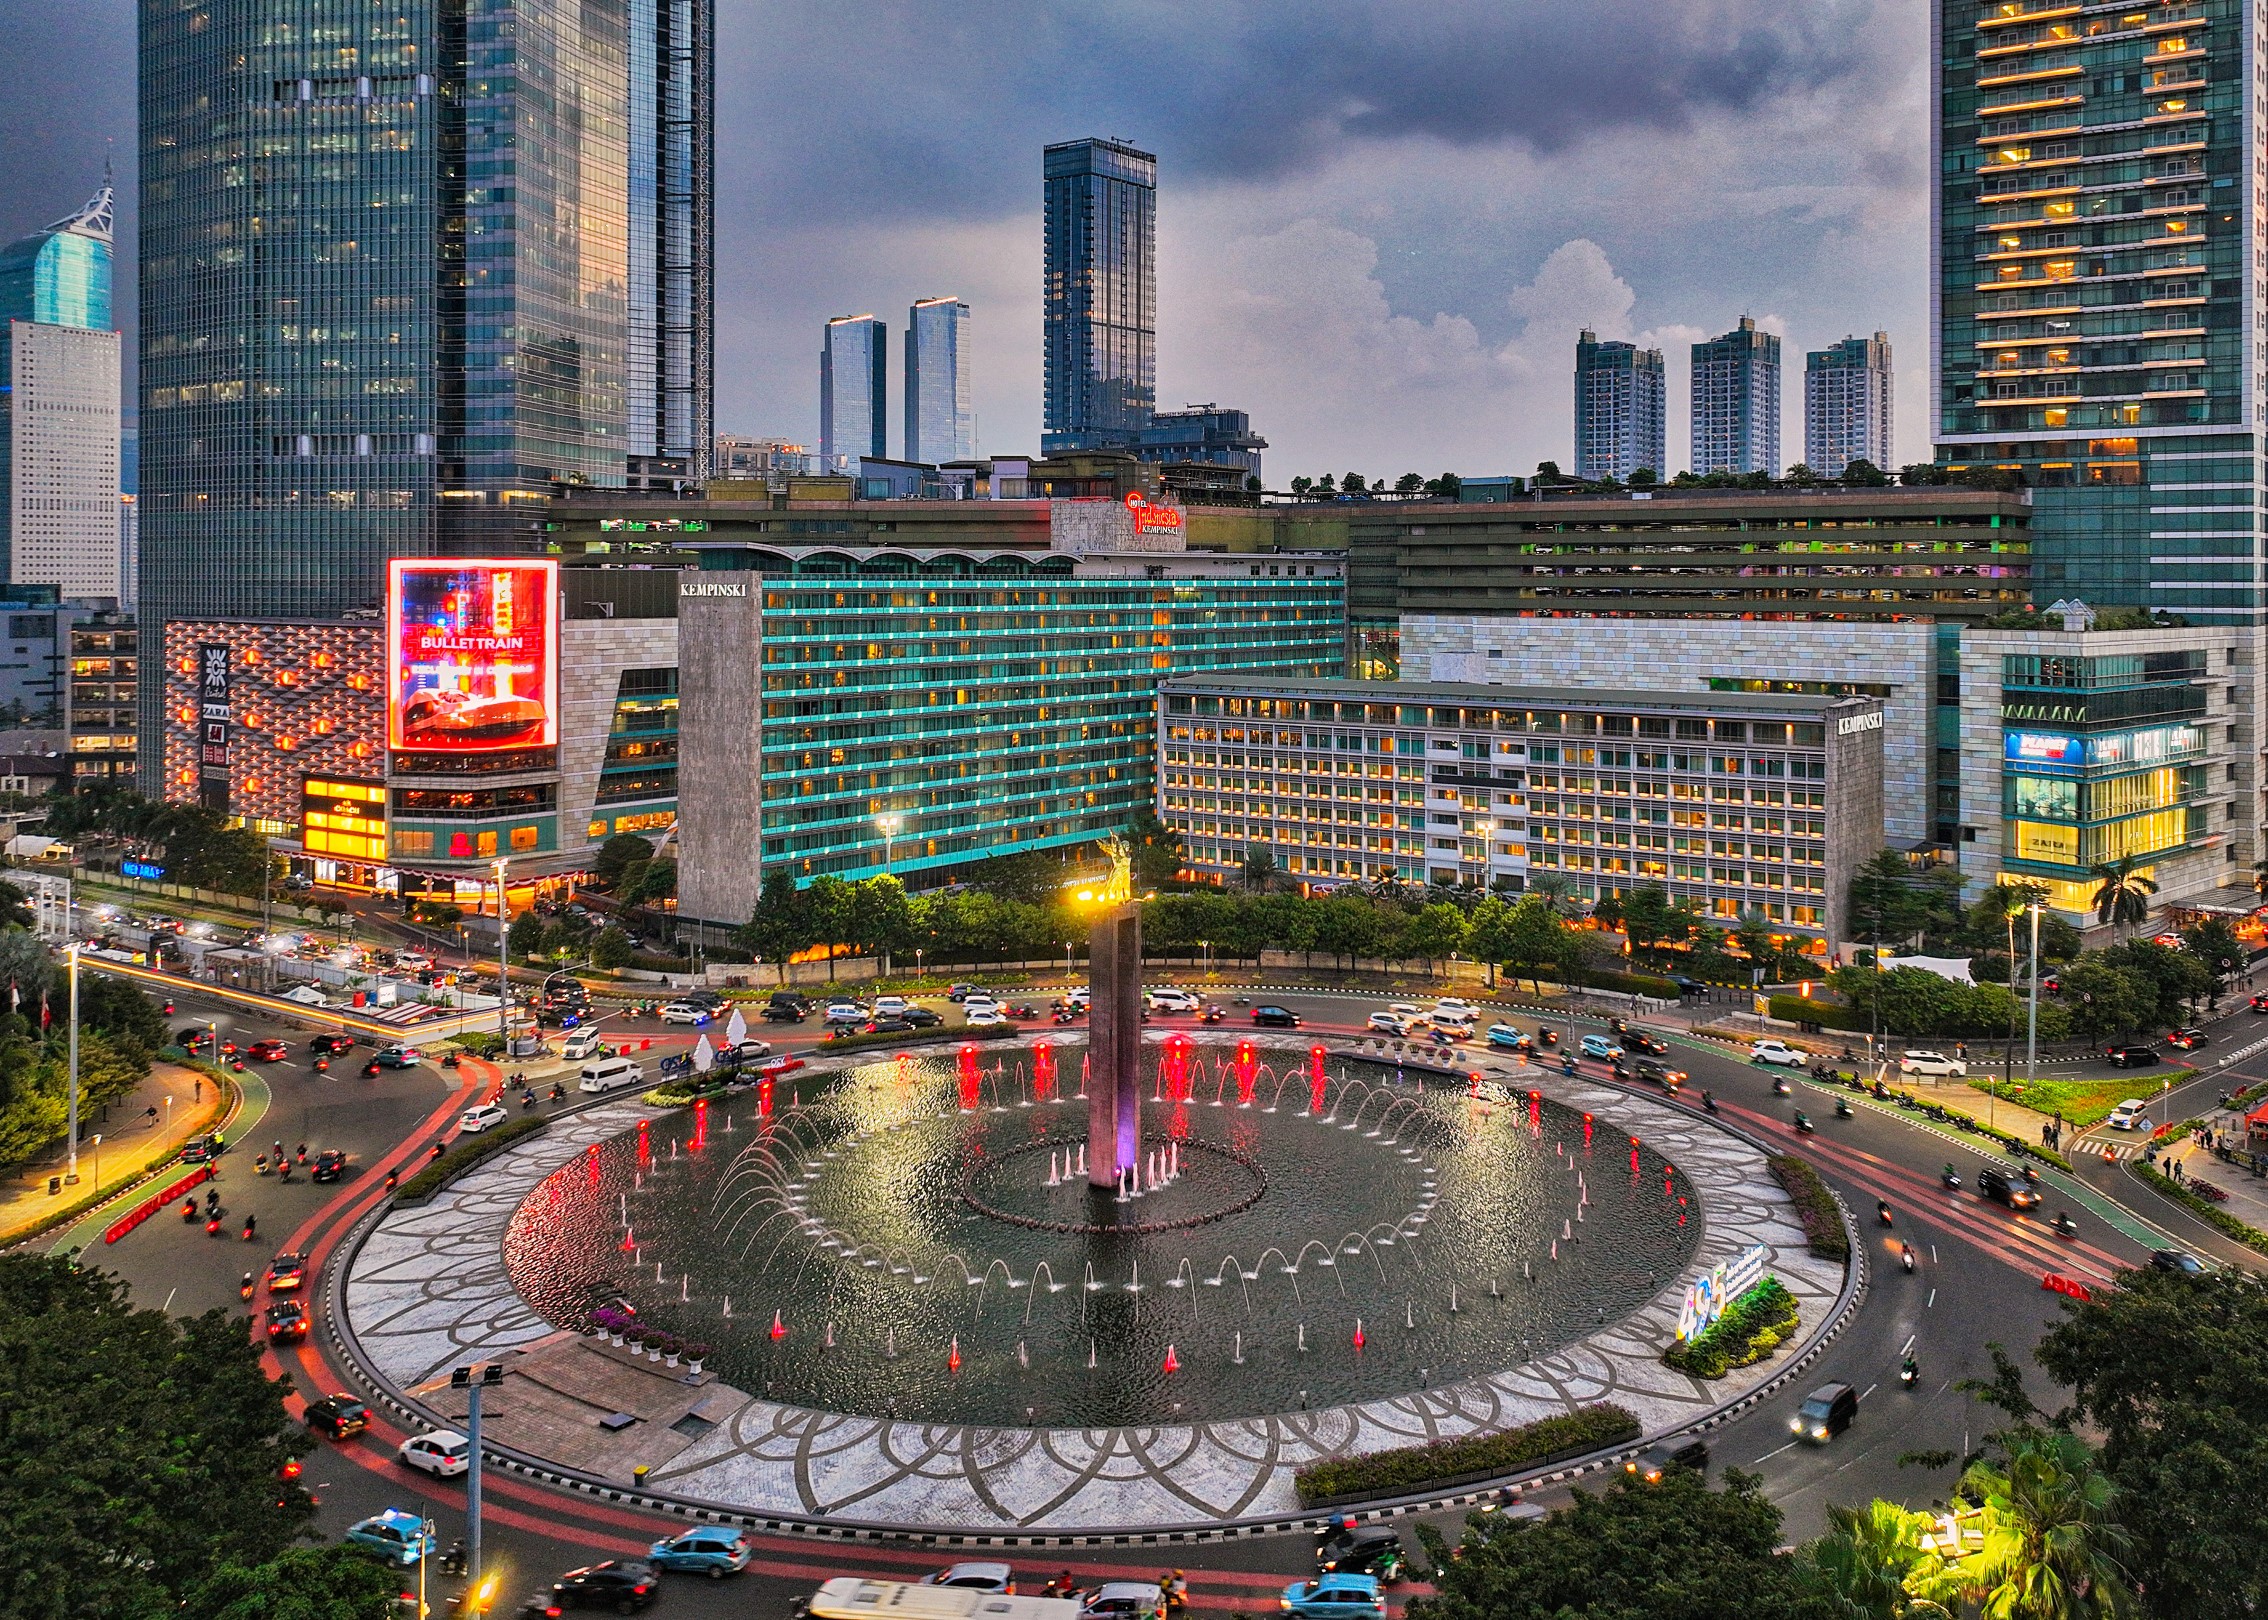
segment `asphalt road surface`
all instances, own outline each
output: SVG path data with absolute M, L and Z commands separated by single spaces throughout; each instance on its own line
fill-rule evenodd
M 2059 1315 L 2058 1296 L 2040 1287 L 2049 1272 L 2095 1286 L 2171 1241 L 2226 1263 L 2257 1259 L 2146 1192 L 2122 1171 L 2084 1160 L 2077 1183 L 2048 1171 L 2042 1209 L 2019 1215 L 1974 1195 L 1981 1143 L 1864 1101 L 1837 1119 L 1834 1091 L 1792 1076 L 1793 1096 L 1774 1096 L 1772 1075 L 1709 1043 L 1679 1042 L 1674 1061 L 1692 1073 L 1686 1096 L 1712 1090 L 1725 1120 L 1771 1147 L 1797 1147 L 1851 1206 L 1868 1247 L 1868 1285 L 1861 1311 L 1798 1385 L 1707 1436 L 1713 1470 L 1734 1466 L 1761 1474 L 1793 1540 L 1818 1532 L 1828 1503 L 1886 1495 L 1921 1506 L 1944 1497 L 1955 1470 L 1900 1466 L 1905 1453 L 1967 1450 L 1998 1418 L 1953 1386 L 1992 1371 L 1987 1344 L 2001 1343 L 2028 1366 L 2027 1350 Z M 494 1092 L 496 1071 L 478 1063 L 450 1072 L 430 1062 L 362 1080 L 359 1060 L 314 1072 L 304 1031 L 280 1029 L 227 1004 L 182 998 L 176 1024 L 217 1020 L 224 1039 L 284 1038 L 290 1059 L 260 1067 L 269 1095 L 262 1118 L 240 1125 L 219 1185 L 230 1217 L 223 1239 L 166 1215 L 90 1259 L 120 1272 L 144 1302 L 178 1311 L 252 1311 L 238 1296 L 238 1279 L 294 1239 L 314 1247 L 320 1267 L 351 1220 L 382 1197 L 385 1168 L 415 1169 L 462 1108 Z M 601 1558 L 633 1556 L 686 1523 L 489 1473 L 484 1544 L 506 1611 L 561 1571 Z M 1190 1574 L 1193 1608 L 1226 1613 L 1270 1610 L 1284 1582 L 1313 1568 L 1306 1538 L 1290 1537 L 1159 1549 L 1016 1555 L 1025 1592 L 1066 1566 L 1083 1581 L 1155 1578 L 1169 1556 Z M 955 1551 L 758 1536 L 756 1563 L 730 1582 L 666 1575 L 662 1608 L 692 1614 L 779 1613 L 823 1577 L 846 1572 L 910 1579 L 953 1560 Z M 320 1449 L 307 1466 L 326 1534 L 387 1506 L 431 1512 L 444 1543 L 464 1535 L 462 1482 L 434 1482 L 392 1460 L 403 1433 L 381 1421 L 364 1437 Z M 341 1187 L 254 1176 L 251 1155 L 274 1141 L 346 1149 L 352 1169 Z M 1788 1420 L 1806 1389 L 1834 1379 L 1861 1391 L 1858 1421 L 1831 1444 L 1794 1442 Z M 1310 1034 L 1353 1037 L 1382 998 L 1270 992 L 1265 999 L 1297 1010 Z M 277 1357 L 303 1397 L 350 1386 L 324 1361 L 318 1340 Z M 670 1052 L 687 1048 L 698 1032 L 614 1016 L 604 1027 Z M 2205 1101 L 2268 1061 L 2254 1055 L 2191 1084 Z M 817 1026 L 761 1026 L 754 1031 L 786 1051 L 818 1044 Z M 2079 1222 L 2075 1238 L 2055 1236 L 2044 1217 L 2067 1207 Z M 1922 1371 L 1915 1389 L 1899 1386 L 1898 1363 L 1910 1349 Z M 1799 1140 L 1789 1121 L 1799 1106 L 1816 1122 L 1816 1134 Z M 1965 1189 L 1951 1194 L 1937 1180 L 1943 1163 L 1959 1169 Z M 1898 1243 L 1912 1242 L 1920 1264 L 1907 1276 L 1895 1257 Z M 245 1212 L 258 1215 L 259 1242 L 235 1237 Z M 1877 1199 L 1892 1206 L 1894 1227 L 1874 1224 Z M 433 1579 L 434 1603 L 461 1584 Z

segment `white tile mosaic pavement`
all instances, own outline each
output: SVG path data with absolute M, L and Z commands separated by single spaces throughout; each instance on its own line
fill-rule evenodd
M 1683 1427 L 1775 1376 L 1773 1362 L 1707 1384 L 1671 1371 L 1657 1357 L 1673 1334 L 1686 1279 L 1682 1275 L 1638 1311 L 1565 1348 L 1496 1374 L 1357 1405 L 1198 1424 L 1102 1429 L 988 1428 L 875 1419 L 752 1400 L 734 1421 L 702 1437 L 650 1477 L 648 1489 L 759 1514 L 969 1533 L 1177 1526 L 1296 1513 L 1293 1472 L 1314 1459 L 1517 1425 L 1588 1401 L 1611 1399 L 1634 1411 L 1649 1434 Z M 343 1296 L 354 1336 L 370 1369 L 399 1389 L 408 1389 L 475 1355 L 523 1346 L 555 1330 L 513 1291 L 501 1253 L 510 1214 L 540 1179 L 587 1145 L 626 1131 L 652 1111 L 627 1100 L 567 1119 L 469 1173 L 424 1208 L 390 1212 L 354 1255 Z M 1756 1148 L 1688 1110 L 1579 1080 L 1522 1070 L 1517 1080 L 1632 1136 L 1673 1161 L 1694 1185 L 1705 1228 L 1692 1271 L 1762 1243 L 1773 1271 L 1797 1297 L 1808 1331 L 1832 1306 L 1842 1286 L 1841 1267 L 1810 1257 L 1791 1207 Z

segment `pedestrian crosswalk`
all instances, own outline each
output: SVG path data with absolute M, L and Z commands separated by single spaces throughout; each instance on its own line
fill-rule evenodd
M 2091 1137 L 2075 1145 L 2075 1161 L 2082 1162 L 2089 1158 L 2101 1159 L 2106 1151 L 2112 1159 L 2122 1161 L 2141 1157 L 2150 1144 L 2147 1137 L 2127 1138 Z

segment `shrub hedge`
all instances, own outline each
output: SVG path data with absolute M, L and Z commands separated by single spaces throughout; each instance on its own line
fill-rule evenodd
M 1774 1154 L 1768 1160 L 1772 1172 L 1795 1205 L 1797 1216 L 1807 1235 L 1810 1252 L 1816 1257 L 1847 1263 L 1850 1253 L 1848 1236 L 1839 1209 L 1822 1179 L 1808 1162 L 1793 1154 Z
M 461 1049 L 477 1057 L 490 1060 L 500 1054 L 504 1044 L 503 1037 L 494 1031 L 478 1030 L 466 1030 L 451 1038 Z
M 2154 1190 L 2185 1207 L 2233 1239 L 2259 1252 L 2268 1253 L 2268 1235 L 2229 1214 L 2217 1205 L 2134 1159 L 2126 1167 Z
M 1570 967 L 1562 971 L 1562 977 L 1569 985 L 1617 991 L 1662 1000 L 1676 1001 L 1682 995 L 1675 981 L 1651 975 L 1629 973 L 1618 970 L 1577 967 Z
M 1769 998 L 1769 1016 L 1782 1021 L 1812 1024 L 1822 1028 L 1846 1031 L 1865 1031 L 1871 1026 L 1867 1014 L 1846 1005 L 1795 995 L 1776 994 Z
M 1309 1508 L 1332 1499 L 1360 1495 L 1406 1494 L 1458 1476 L 1494 1476 L 1627 1443 L 1641 1436 L 1640 1422 L 1627 1409 L 1610 1403 L 1597 1403 L 1509 1430 L 1351 1456 L 1327 1458 L 1297 1470 L 1294 1485 L 1302 1505 Z
M 1674 1369 L 1706 1380 L 1720 1379 L 1731 1369 L 1751 1365 L 1768 1357 L 1795 1331 L 1800 1317 L 1795 1300 L 1776 1278 L 1767 1278 L 1733 1301 L 1706 1331 L 1690 1342 L 1674 1342 L 1662 1355 L 1663 1362 Z
M 1033 1031 L 1011 1024 L 976 1029 L 958 1028 L 939 1028 L 882 1034 L 858 1035 L 824 1041 L 806 1055 L 814 1058 L 824 1058 L 840 1052 L 882 1047 L 899 1048 L 969 1042 L 1010 1040 Z
M 455 1178 L 522 1139 L 547 1130 L 548 1121 L 540 1115 L 528 1114 L 470 1137 L 462 1138 L 439 1158 L 399 1185 L 393 1199 L 397 1206 L 423 1204 Z

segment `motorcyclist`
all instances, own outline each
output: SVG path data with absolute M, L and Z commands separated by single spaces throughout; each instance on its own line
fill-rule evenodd
M 1908 1385 L 1914 1384 L 1918 1378 L 1918 1364 L 1914 1356 L 1907 1354 L 1902 1360 L 1900 1372 L 1902 1382 Z
M 240 1287 L 240 1296 L 247 1300 L 252 1299 L 255 1287 L 253 1273 L 247 1271 L 243 1275 Z
M 1887 1227 L 1893 1224 L 1892 1211 L 1886 1200 L 1878 1199 L 1877 1209 L 1878 1219 L 1881 1225 Z

